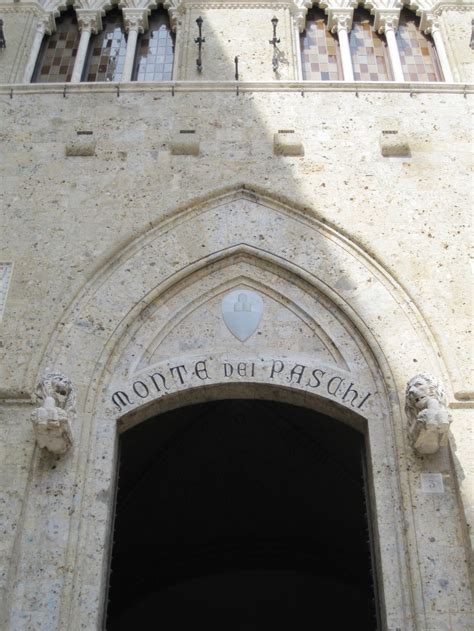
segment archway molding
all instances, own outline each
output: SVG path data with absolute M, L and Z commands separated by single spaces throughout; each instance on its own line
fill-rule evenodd
M 357 245 L 303 209 L 297 209 L 259 192 L 237 189 L 176 212 L 114 254 L 89 281 L 64 314 L 47 349 L 41 371 L 50 367 L 67 373 L 78 388 L 78 416 L 74 429 L 74 449 L 60 461 L 36 452 L 27 493 L 17 576 L 31 576 L 30 591 L 40 589 L 34 579 L 40 566 L 50 580 L 49 611 L 54 610 L 58 628 L 96 628 L 103 616 L 113 520 L 118 431 L 177 406 L 220 398 L 262 398 L 294 402 L 355 426 L 366 435 L 375 540 L 390 543 L 376 546 L 383 616 L 387 627 L 412 629 L 425 615 L 408 469 L 417 467 L 407 447 L 401 397 L 407 379 L 416 368 L 444 374 L 437 350 L 412 300 L 386 271 Z M 232 337 L 221 320 L 219 307 L 223 294 L 236 287 L 261 292 L 266 306 L 260 331 L 243 344 Z M 19 583 L 13 583 L 14 605 L 20 612 L 29 598 Z M 43 530 L 58 528 L 69 536 L 44 540 Z M 116 392 L 127 395 L 117 400 Z

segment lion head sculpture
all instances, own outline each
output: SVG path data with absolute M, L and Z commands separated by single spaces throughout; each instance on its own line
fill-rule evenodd
M 406 400 L 405 409 L 408 421 L 408 435 L 416 452 L 421 455 L 435 454 L 441 447 L 448 445 L 448 433 L 452 419 L 446 403 L 446 395 L 439 381 L 429 374 L 421 373 L 409 380 L 406 389 Z
M 71 382 L 67 377 L 60 373 L 49 373 L 41 380 L 36 389 L 35 394 L 40 401 L 44 401 L 48 397 L 52 397 L 57 407 L 62 409 L 71 414 L 75 414 L 75 391 Z
M 427 408 L 429 403 L 435 401 L 442 407 L 446 407 L 446 395 L 439 381 L 431 375 L 426 373 L 420 373 L 414 377 L 407 383 L 406 392 L 406 400 L 405 411 L 410 419 L 416 418 L 420 411 Z

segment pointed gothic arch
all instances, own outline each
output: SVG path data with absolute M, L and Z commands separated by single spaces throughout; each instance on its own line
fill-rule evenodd
M 41 368 L 67 369 L 79 390 L 78 420 L 74 429 L 75 449 L 52 470 L 37 453 L 34 463 L 36 484 L 29 487 L 21 556 L 22 573 L 35 572 L 34 564 L 27 570 L 31 545 L 43 552 L 36 559 L 46 567 L 52 554 L 61 554 L 70 569 L 61 600 L 60 622 L 66 629 L 72 617 L 93 628 L 103 616 L 114 497 L 117 433 L 156 414 L 186 403 L 252 395 L 299 403 L 365 429 L 370 460 L 370 489 L 374 502 L 374 530 L 382 540 L 397 542 L 395 546 L 379 549 L 377 560 L 381 577 L 389 566 L 398 580 L 389 584 L 380 583 L 383 615 L 388 625 L 410 629 L 415 615 L 423 610 L 416 550 L 409 550 L 406 531 L 414 533 L 413 510 L 404 503 L 413 491 L 406 471 L 399 460 L 408 456 L 401 400 L 404 384 L 413 371 L 413 359 L 433 373 L 445 373 L 436 348 L 413 302 L 398 284 L 364 249 L 316 218 L 314 213 L 271 198 L 267 193 L 238 188 L 178 210 L 108 257 L 66 310 L 51 339 Z M 242 285 L 263 293 L 270 313 L 279 313 L 281 321 L 294 328 L 292 341 L 302 349 L 294 353 L 280 344 L 281 335 L 271 339 L 271 326 L 264 334 L 266 342 L 253 349 L 251 340 L 241 346 L 228 336 L 216 312 L 222 293 Z M 38 503 L 52 502 L 51 513 L 71 510 L 68 540 L 39 547 L 40 526 L 35 523 Z M 171 336 L 180 327 L 194 328 L 204 321 L 209 330 L 195 346 L 178 348 Z M 102 564 L 89 565 L 90 549 L 100 550 Z M 44 490 L 60 483 L 62 491 L 60 498 L 46 495 Z M 230 376 L 222 369 L 225 362 L 235 368 Z M 116 392 L 124 392 L 127 397 L 117 405 Z M 90 593 L 92 605 L 84 606 L 84 593 Z M 312 334 L 314 347 L 306 351 Z M 203 235 L 202 239 L 190 238 L 190 234 Z M 293 324 L 301 321 L 301 333 Z

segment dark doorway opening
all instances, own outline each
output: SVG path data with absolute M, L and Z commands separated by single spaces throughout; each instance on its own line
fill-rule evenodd
M 194 627 L 223 631 L 313 629 L 323 622 L 326 629 L 377 629 L 363 478 L 364 438 L 360 433 L 338 421 L 302 407 L 270 401 L 241 399 L 217 401 L 180 408 L 142 423 L 121 435 L 121 454 L 107 621 L 108 631 L 158 628 L 163 631 L 186 630 Z

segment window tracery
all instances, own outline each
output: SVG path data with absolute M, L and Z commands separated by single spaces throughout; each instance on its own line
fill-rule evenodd
M 118 9 L 112 9 L 103 19 L 103 29 L 91 38 L 89 53 L 89 57 L 87 62 L 83 80 L 88 82 L 107 81 L 120 81 L 126 52 L 127 45 L 123 23 L 122 16 Z
M 398 29 L 396 35 L 400 59 L 406 81 L 443 81 L 442 76 L 435 47 L 431 37 L 421 32 L 420 27 L 420 19 L 409 10 L 403 9 L 400 15 L 400 19 Z
M 407 8 L 390 10 L 375 7 L 371 12 L 376 19 L 360 6 L 354 10 L 349 6 L 339 9 L 325 5 L 325 11 L 319 6 L 313 6 L 307 13 L 304 30 L 300 38 L 301 64 L 299 71 L 303 80 L 324 81 L 453 81 L 437 17 L 425 11 L 422 16 L 423 31 L 420 30 L 420 18 Z M 55 23 L 54 17 L 41 19 L 41 27 L 36 34 L 24 75 L 24 81 L 42 82 L 151 81 L 168 81 L 173 79 L 174 39 L 167 10 L 162 5 L 148 16 L 148 8 L 126 8 L 122 11 L 116 6 L 101 20 L 101 9 L 69 9 L 61 14 Z M 93 27 L 84 27 L 84 19 L 94 22 Z
M 71 8 L 61 14 L 56 21 L 56 31 L 50 35 L 44 36 L 33 75 L 32 82 L 38 82 L 45 83 L 70 81 L 77 52 L 80 36 L 77 24 L 77 19 L 75 13 Z
M 330 80 L 328 81 L 343 79 L 340 57 L 338 39 L 327 30 L 327 19 L 323 10 L 314 7 L 308 11 L 305 29 L 301 36 L 302 67 L 303 79 L 321 81 Z
M 359 8 L 354 11 L 353 23 L 352 28 L 349 34 L 349 40 L 354 76 L 355 81 L 386 81 L 391 80 L 390 66 L 385 38 L 374 31 L 373 26 L 373 19 L 367 11 Z
M 149 28 L 138 38 L 137 49 L 132 80 L 143 81 L 168 81 L 172 79 L 174 51 L 174 38 L 170 28 L 170 24 L 167 12 L 163 9 L 157 9 L 151 13 L 148 19 Z

